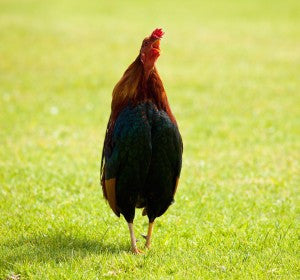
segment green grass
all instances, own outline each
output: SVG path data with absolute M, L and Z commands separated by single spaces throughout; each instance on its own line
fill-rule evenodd
M 19 274 L 22 279 L 101 279 L 105 277 L 119 279 L 300 279 L 299 217 L 300 99 L 300 1 L 274 1 L 162 1 L 90 1 L 60 1 L 0 0 L 0 280 Z M 129 234 L 124 218 L 117 219 L 103 199 L 99 181 L 99 163 L 104 133 L 109 114 L 112 88 L 127 67 L 137 55 L 142 39 L 156 27 L 163 27 L 167 33 L 162 44 L 163 53 L 158 62 L 158 68 L 164 82 L 172 108 L 177 118 L 184 141 L 184 157 L 182 175 L 175 202 L 163 217 L 157 219 L 154 231 L 152 250 L 141 256 L 133 256 L 129 251 Z M 138 210 L 135 225 L 137 235 L 146 232 L 147 221 Z

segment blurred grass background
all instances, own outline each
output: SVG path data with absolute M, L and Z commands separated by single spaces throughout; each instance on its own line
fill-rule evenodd
M 122 279 L 233 279 L 247 278 L 264 279 L 297 279 L 299 275 L 299 195 L 300 79 L 300 1 L 278 1 L 172 1 L 62 1 L 0 0 L 0 280 L 20 274 L 22 279 L 101 279 L 107 277 Z M 175 203 L 162 218 L 158 218 L 151 251 L 140 257 L 129 254 L 129 236 L 125 220 L 116 218 L 103 200 L 99 182 L 99 166 L 103 137 L 109 115 L 112 88 L 138 53 L 142 39 L 157 27 L 162 27 L 166 33 L 162 43 L 163 52 L 158 62 L 158 69 L 164 82 L 172 108 L 180 127 L 184 143 L 184 159 L 181 180 Z M 145 233 L 147 221 L 137 210 L 136 233 Z

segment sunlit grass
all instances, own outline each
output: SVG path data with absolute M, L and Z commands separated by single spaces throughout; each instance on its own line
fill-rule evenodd
M 299 278 L 299 206 L 300 92 L 299 72 L 300 66 L 300 9 L 298 1 L 189 1 L 185 3 L 170 1 L 157 2 L 149 1 L 107 1 L 103 4 L 98 1 L 21 1 L 1 0 L 0 5 L 0 280 L 17 274 L 23 279 L 98 279 L 106 277 L 121 279 L 295 279 Z M 177 118 L 184 141 L 184 159 L 181 180 L 175 203 L 164 216 L 158 219 L 154 230 L 153 249 L 141 256 L 133 256 L 129 250 L 129 234 L 124 218 L 117 219 L 104 201 L 99 184 L 99 166 L 103 137 L 110 110 L 111 90 L 125 69 L 137 55 L 142 39 L 157 27 L 163 27 L 166 32 L 158 67 L 166 88 L 172 108 Z M 146 233 L 147 221 L 138 210 L 135 225 L 137 234 Z M 141 238 L 137 244 L 144 246 Z

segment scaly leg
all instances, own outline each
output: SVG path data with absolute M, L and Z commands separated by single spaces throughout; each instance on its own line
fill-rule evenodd
M 145 246 L 149 249 L 151 245 L 151 238 L 153 230 L 154 222 L 153 220 L 153 222 L 149 222 L 148 228 L 148 232 L 146 238 L 146 242 Z
M 133 223 L 128 223 L 129 231 L 130 231 L 131 245 L 132 252 L 135 254 L 137 254 L 144 253 L 138 249 L 136 243 L 136 238 L 134 234 L 133 225 Z

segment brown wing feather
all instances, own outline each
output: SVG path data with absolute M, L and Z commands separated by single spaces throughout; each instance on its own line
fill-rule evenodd
M 111 208 L 115 214 L 119 217 L 120 217 L 120 213 L 117 209 L 116 200 L 116 189 L 115 191 L 116 185 L 116 180 L 114 177 L 113 179 L 105 180 L 105 186 L 104 184 L 106 197 Z
M 177 176 L 176 181 L 173 197 L 174 196 L 177 190 L 179 181 L 179 176 L 178 178 Z

